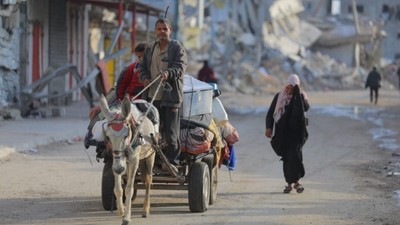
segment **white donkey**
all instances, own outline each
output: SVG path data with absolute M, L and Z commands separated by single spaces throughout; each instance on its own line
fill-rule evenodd
M 117 210 L 117 214 L 123 217 L 122 224 L 128 224 L 131 220 L 131 201 L 133 193 L 133 187 L 137 170 L 139 166 L 139 160 L 141 163 L 141 176 L 146 189 L 144 203 L 142 213 L 142 217 L 148 217 L 150 208 L 150 189 L 152 182 L 152 173 L 155 157 L 155 151 L 153 148 L 153 138 L 156 139 L 159 135 L 159 123 L 155 124 L 138 109 L 135 104 L 132 104 L 127 97 L 123 101 L 120 110 L 110 110 L 105 97 L 101 94 L 100 101 L 100 106 L 101 110 L 108 122 L 107 124 L 102 127 L 108 150 L 112 150 L 113 160 L 113 164 L 112 169 L 114 174 L 115 180 L 114 192 L 116 196 Z M 122 175 L 127 174 L 127 181 L 125 191 L 126 198 L 124 207 L 123 202 Z M 158 111 L 154 108 L 156 120 L 159 121 Z M 133 102 L 139 102 L 146 103 L 144 100 L 136 100 Z M 150 107 L 154 107 L 152 104 Z

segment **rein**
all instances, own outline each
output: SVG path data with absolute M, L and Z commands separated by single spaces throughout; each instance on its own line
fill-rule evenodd
M 137 144 L 137 139 L 140 132 L 139 131 L 140 128 L 142 124 L 144 118 L 146 118 L 150 110 L 150 107 L 148 107 L 145 113 L 140 116 L 138 120 L 140 121 L 136 122 L 133 116 L 131 116 L 131 120 L 132 126 L 135 126 L 137 130 L 137 131 L 132 139 L 131 146 L 136 142 L 135 144 Z M 157 96 L 158 93 L 162 84 L 162 82 L 160 82 L 155 92 L 154 96 Z M 149 104 L 153 105 L 154 99 L 154 97 Z M 156 80 L 160 77 L 160 76 L 152 82 L 148 87 Z
M 137 129 L 138 130 L 139 130 L 144 118 L 146 118 L 149 112 L 151 107 L 148 107 L 145 113 L 140 115 L 140 116 L 137 123 L 136 122 L 132 116 L 131 117 L 131 123 L 135 125 Z M 152 106 L 155 99 L 155 95 L 156 97 L 158 93 L 160 89 L 160 88 L 163 84 L 161 81 L 158 85 L 156 90 L 154 96 L 150 102 L 150 103 Z M 157 80 L 162 76 L 159 76 L 149 84 L 145 89 L 140 92 L 137 96 L 141 94 L 141 93 L 152 85 Z M 137 139 L 139 132 L 136 132 L 134 137 L 131 143 L 132 146 L 134 140 Z M 134 100 L 136 97 L 135 95 Z
M 132 134 L 133 132 L 134 134 L 132 140 L 131 140 L 130 145 L 131 147 L 134 143 L 136 145 L 138 142 L 138 137 L 140 132 L 139 131 L 141 123 L 136 123 L 136 122 L 133 116 L 130 116 L 130 120 L 129 120 L 131 124 L 131 128 Z M 136 129 L 136 130 L 135 134 L 133 131 L 133 127 L 137 128 Z
M 160 76 L 159 76 L 151 82 L 148 86 L 144 87 L 144 89 L 140 91 L 140 92 L 136 95 L 131 99 L 136 99 L 138 97 L 151 86 L 159 79 L 162 77 Z

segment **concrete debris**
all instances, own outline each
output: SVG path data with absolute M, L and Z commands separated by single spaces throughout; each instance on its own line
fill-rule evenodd
M 350 18 L 343 18 L 335 17 L 323 19 L 302 19 L 299 15 L 304 9 L 300 0 L 288 1 L 276 0 L 269 8 L 269 20 L 265 20 L 268 16 L 263 15 L 262 10 L 256 10 L 264 4 L 258 1 L 250 1 L 238 2 L 238 6 L 233 8 L 232 19 L 212 24 L 212 21 L 205 19 L 206 23 L 201 33 L 212 34 L 206 40 L 201 42 L 203 44 L 198 52 L 192 50 L 191 54 L 197 59 L 196 54 L 204 56 L 204 49 L 208 49 L 208 58 L 216 73 L 222 89 L 250 94 L 274 93 L 280 89 L 290 74 L 295 73 L 301 77 L 304 88 L 309 91 L 338 90 L 358 89 L 363 87 L 368 73 L 372 66 L 377 66 L 383 77 L 387 77 L 386 70 L 379 61 L 378 54 L 381 42 L 385 35 L 379 22 L 372 22 L 367 18 L 357 18 L 357 24 Z M 188 72 L 195 75 L 198 71 L 190 70 L 200 67 L 197 65 L 189 65 Z M 391 83 L 399 81 L 389 80 L 383 82 L 382 85 L 393 87 Z M 265 18 L 259 27 L 255 21 L 260 21 L 260 18 Z M 389 74 L 393 74 L 395 69 L 391 69 Z M 188 62 L 192 64 L 200 64 L 197 62 Z M 358 63 L 354 64 L 356 58 Z M 212 27 L 215 32 L 211 32 Z
M 391 162 L 390 160 L 387 165 L 383 168 L 386 173 L 385 174 L 386 176 L 391 177 L 396 176 L 400 176 L 400 163 L 397 158 L 393 158 Z
M 400 172 L 396 172 L 392 171 L 393 172 L 389 172 L 385 175 L 388 176 L 400 176 Z
M 21 119 L 20 112 L 18 109 L 10 109 L 12 108 L 2 109 L 0 107 L 0 120 L 16 120 Z
M 394 152 L 393 151 L 392 156 L 400 156 L 400 152 Z
M 29 149 L 29 152 L 36 153 L 38 153 L 38 149 L 36 147 L 34 148 Z

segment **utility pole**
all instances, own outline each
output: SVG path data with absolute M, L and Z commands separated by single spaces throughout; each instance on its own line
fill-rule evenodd
M 201 30 L 203 28 L 204 20 L 204 0 L 199 0 L 198 9 L 198 28 Z
M 184 0 L 176 0 L 175 3 L 175 13 L 176 11 L 174 24 L 175 26 L 174 31 L 172 35 L 174 39 L 176 39 L 180 41 L 182 41 L 183 31 L 184 23 L 183 8 L 184 4 Z
M 358 41 L 355 45 L 354 53 L 355 65 L 355 71 L 353 72 L 353 76 L 355 76 L 359 74 L 360 62 L 360 44 Z M 352 8 L 354 20 L 355 25 L 356 35 L 357 37 L 360 33 L 360 30 L 358 18 L 358 14 L 356 6 L 356 1 L 354 0 L 352 0 Z

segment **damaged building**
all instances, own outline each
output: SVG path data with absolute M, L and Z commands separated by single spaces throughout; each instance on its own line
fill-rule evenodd
M 132 61 L 132 53 L 137 41 L 149 41 L 152 37 L 151 30 L 149 30 L 151 19 L 161 17 L 165 11 L 133 0 L 116 1 L 112 0 L 37 0 L 33 1 L 17 0 L 2 0 L 0 4 L 0 109 L 19 109 L 22 116 L 28 116 L 33 114 L 43 116 L 54 114 L 60 114 L 60 108 L 72 102 L 86 98 L 89 106 L 93 106 L 93 102 L 100 93 L 106 93 L 112 86 L 122 68 Z
M 20 86 L 18 70 L 20 67 L 20 45 L 19 15 L 18 17 L 19 6 L 18 1 L 4 1 L 0 6 L 0 80 L 0 109 L 9 105 L 18 105 L 19 101 L 18 93 L 19 95 Z M 0 114 L 4 115 L 2 109 Z
M 198 41 L 204 43 L 196 55 L 205 56 L 211 59 L 211 63 L 220 75 L 220 79 L 227 79 L 229 84 L 226 89 L 233 87 L 241 92 L 255 94 L 262 92 L 274 92 L 278 83 L 283 82 L 290 73 L 298 73 L 305 82 L 305 87 L 310 90 L 329 90 L 358 88 L 362 86 L 367 72 L 373 66 L 380 68 L 385 76 L 385 67 L 393 61 L 400 50 L 398 30 L 400 20 L 396 19 L 397 7 L 393 1 L 355 1 L 325 0 L 311 1 L 289 0 L 263 1 L 246 1 L 232 0 L 219 5 L 209 4 L 207 11 L 206 23 L 201 29 L 201 33 L 211 34 Z M 389 8 L 390 14 L 387 14 Z
M 152 27 L 154 18 L 166 16 L 174 23 L 174 37 L 183 42 L 189 55 L 188 74 L 196 75 L 201 66 L 200 61 L 207 59 L 216 72 L 222 89 L 238 91 L 249 94 L 274 93 L 292 72 L 302 77 L 306 90 L 330 90 L 360 88 L 363 83 L 367 72 L 374 65 L 381 70 L 386 82 L 382 85 L 390 86 L 394 76 L 393 71 L 400 63 L 394 60 L 400 56 L 400 4 L 390 0 L 375 1 L 371 0 L 231 0 L 227 1 L 195 0 L 176 1 L 126 0 L 0 0 L 0 109 L 18 108 L 25 117 L 43 108 L 58 108 L 77 100 L 88 99 L 88 105 L 92 106 L 100 93 L 105 93 L 114 83 L 123 67 L 132 60 L 133 49 L 137 42 L 153 40 Z

